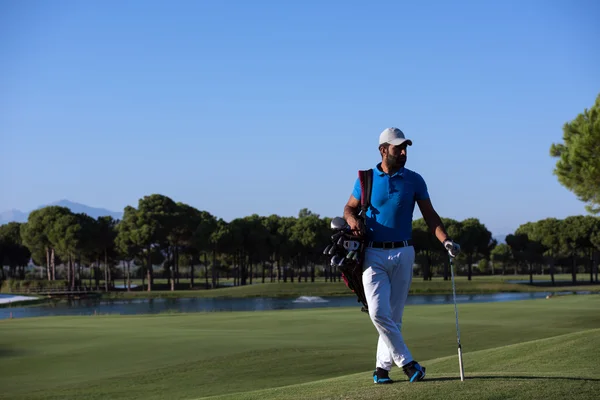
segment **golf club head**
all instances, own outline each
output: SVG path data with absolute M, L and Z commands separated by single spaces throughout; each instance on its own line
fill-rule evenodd
M 340 264 L 340 262 L 343 262 L 343 258 L 338 255 L 334 255 L 331 259 L 330 262 L 331 266 L 336 266 Z
M 355 255 L 355 251 L 353 250 L 351 250 L 346 256 L 347 259 L 353 259 L 354 255 Z
M 328 254 L 331 255 L 335 253 L 336 251 L 336 247 L 335 245 L 331 245 L 331 249 L 330 247 Z
M 336 240 L 337 242 L 338 238 L 343 237 L 345 232 L 341 231 L 331 236 L 331 240 L 335 242 Z
M 343 230 L 347 229 L 348 225 L 346 221 L 341 217 L 334 217 L 331 221 L 330 226 L 332 230 Z
M 329 252 L 331 248 L 332 246 L 333 248 L 333 245 L 329 245 L 324 249 L 323 254 L 325 255 L 329 254 Z

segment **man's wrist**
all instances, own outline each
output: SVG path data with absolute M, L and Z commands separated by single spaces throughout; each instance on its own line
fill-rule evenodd
M 344 214 L 345 218 L 349 218 L 354 217 L 352 218 L 357 218 L 358 211 L 353 208 L 346 206 L 344 210 Z

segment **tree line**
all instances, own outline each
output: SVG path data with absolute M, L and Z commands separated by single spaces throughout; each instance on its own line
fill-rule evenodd
M 256 214 L 227 222 L 201 210 L 159 194 L 154 194 L 140 199 L 137 208 L 130 206 L 125 207 L 122 219 L 116 220 L 108 216 L 94 219 L 85 214 L 73 213 L 66 207 L 50 206 L 33 211 L 25 223 L 10 223 L 0 227 L 0 260 L 9 270 L 0 269 L 0 281 L 7 278 L 26 279 L 26 267 L 31 259 L 35 265 L 44 267 L 44 279 L 48 281 L 64 280 L 70 288 L 81 286 L 84 274 L 92 286 L 98 286 L 102 280 L 106 291 L 114 280 L 113 274 L 119 272 L 116 266 L 122 266 L 129 286 L 133 266 L 141 275 L 145 289 L 151 292 L 156 276 L 168 278 L 170 290 L 175 290 L 182 274 L 179 267 L 185 267 L 190 289 L 195 286 L 196 268 L 203 267 L 204 287 L 216 288 L 220 276 L 232 277 L 236 286 L 251 283 L 260 270 L 263 282 L 267 279 L 288 281 L 314 279 L 316 267 L 322 264 L 322 248 L 329 238 L 330 218 L 322 218 L 306 209 L 300 211 L 298 217 L 260 216 Z M 340 280 L 339 272 L 327 265 L 324 272 L 327 279 Z M 57 271 L 59 264 L 63 266 L 61 277 Z
M 123 277 L 129 289 L 132 276 L 141 278 L 144 289 L 151 291 L 156 277 L 167 279 L 170 290 L 198 287 L 216 288 L 221 277 L 231 278 L 236 286 L 250 284 L 256 279 L 267 281 L 314 281 L 317 275 L 324 276 L 326 281 L 340 281 L 340 273 L 321 252 L 331 240 L 330 217 L 322 217 L 303 208 L 296 217 L 266 216 L 252 215 L 227 222 L 209 213 L 158 193 L 140 198 L 137 208 L 126 206 L 121 221 L 108 216 L 95 219 L 85 214 L 71 212 L 67 207 L 51 206 L 32 211 L 26 223 L 10 223 L 0 227 L 0 260 L 7 268 L 0 268 L 0 279 L 60 281 L 70 288 L 86 285 L 111 290 L 117 274 Z M 532 281 L 534 274 L 549 273 L 554 284 L 554 273 L 570 272 L 575 283 L 577 271 L 589 272 L 591 281 L 598 280 L 598 256 L 600 252 L 600 218 L 589 216 L 572 216 L 562 220 L 551 218 L 522 225 L 502 243 L 498 244 L 484 224 L 476 218 L 461 220 L 443 219 L 449 235 L 461 245 L 462 252 L 455 262 L 459 273 L 471 279 L 473 274 L 502 273 L 528 273 Z M 444 249 L 427 227 L 423 219 L 413 221 L 413 240 L 417 256 L 415 272 L 428 281 L 435 275 L 449 279 L 449 260 Z M 42 267 L 43 275 L 32 276 L 26 269 L 30 261 Z M 181 286 L 180 278 L 186 278 L 190 282 Z M 203 276 L 203 282 L 194 281 L 196 276 Z
M 476 265 L 476 273 L 506 274 L 511 272 L 515 274 L 528 274 L 530 283 L 533 283 L 533 275 L 544 274 L 550 275 L 552 284 L 555 285 L 555 273 L 570 273 L 572 282 L 577 283 L 577 273 L 589 273 L 591 283 L 598 282 L 598 265 L 600 261 L 600 218 L 593 216 L 568 216 L 564 219 L 548 218 L 520 225 L 513 233 L 506 236 L 505 243 L 498 243 L 484 225 L 473 217 L 460 222 L 450 219 L 442 219 L 450 236 L 454 238 L 461 246 L 462 252 L 455 263 L 463 267 L 470 281 Z M 442 266 L 444 279 L 448 279 L 449 271 L 449 262 L 446 252 L 437 245 L 437 239 L 426 231 L 426 225 L 420 218 L 413 223 L 413 235 L 418 264 L 423 267 L 423 279 L 431 279 L 431 267 Z

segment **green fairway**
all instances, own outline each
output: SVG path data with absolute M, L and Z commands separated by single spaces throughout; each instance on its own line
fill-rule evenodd
M 405 312 L 404 335 L 415 357 L 428 367 L 428 381 L 410 385 L 403 380 L 398 369 L 393 368 L 392 377 L 403 381 L 387 387 L 375 387 L 371 380 L 377 335 L 367 315 L 354 308 L 281 311 L 128 316 L 51 317 L 0 321 L 0 399 L 193 399 L 225 395 L 232 399 L 272 399 L 305 398 L 358 399 L 401 398 L 408 393 L 417 398 L 445 395 L 452 398 L 563 398 L 567 394 L 576 394 L 571 398 L 593 398 L 600 389 L 600 348 L 596 345 L 600 332 L 600 295 L 558 297 L 546 300 L 459 305 L 459 313 L 467 382 L 458 381 L 454 312 L 453 305 L 409 306 Z
M 200 398 L 215 400 L 231 400 L 336 399 L 374 400 L 395 399 L 485 399 L 596 399 L 600 388 L 597 341 L 600 329 L 594 329 L 515 345 L 468 353 L 466 380 L 462 383 L 458 374 L 457 357 L 447 357 L 428 361 L 428 381 L 411 384 L 404 382 L 376 387 L 360 373 L 303 384 L 251 392 Z M 568 366 L 568 370 L 557 368 L 555 359 Z

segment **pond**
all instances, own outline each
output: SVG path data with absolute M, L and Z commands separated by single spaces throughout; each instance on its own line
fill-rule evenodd
M 330 297 L 301 296 L 293 299 L 285 298 L 214 298 L 134 299 L 107 300 L 93 299 L 70 300 L 34 305 L 26 307 L 16 306 L 0 308 L 0 319 L 8 319 L 12 313 L 13 318 L 76 315 L 111 314 L 133 315 L 138 314 L 154 314 L 170 312 L 217 312 L 283 310 L 331 307 L 356 307 L 359 311 L 360 305 L 354 296 Z M 533 292 L 531 293 L 506 293 L 463 295 L 457 295 L 457 303 L 465 303 L 499 302 L 545 298 L 549 293 L 543 292 Z M 406 305 L 453 304 L 452 295 L 409 295 Z M 585 294 L 590 292 L 575 292 L 579 294 Z

